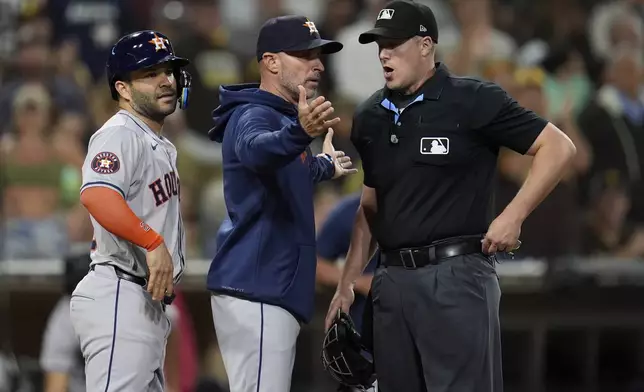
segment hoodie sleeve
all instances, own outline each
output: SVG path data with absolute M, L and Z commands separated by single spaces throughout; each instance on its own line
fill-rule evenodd
M 271 129 L 271 122 L 267 118 L 275 114 L 266 112 L 260 108 L 248 108 L 240 117 L 236 126 L 235 152 L 242 164 L 256 171 L 265 171 L 279 168 L 289 163 L 304 151 L 313 139 L 303 130 L 298 122 L 286 126 L 276 131 Z
M 310 162 L 310 170 L 311 176 L 314 184 L 331 179 L 335 173 L 335 165 L 334 165 L 331 157 L 327 154 L 320 154 L 317 156 L 312 158 Z

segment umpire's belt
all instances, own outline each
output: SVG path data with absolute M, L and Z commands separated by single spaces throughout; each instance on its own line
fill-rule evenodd
M 111 268 L 114 270 L 116 276 L 120 279 L 126 280 L 134 283 L 141 286 L 146 286 L 147 283 L 145 279 L 143 278 L 132 275 L 115 266 L 107 264 L 102 264 L 103 266 Z M 90 266 L 90 270 L 94 270 L 95 265 Z
M 427 246 L 414 248 L 401 249 L 386 251 L 382 251 L 382 264 L 385 266 L 401 266 L 407 269 L 414 269 L 423 267 L 429 265 L 435 265 L 439 264 L 447 258 L 462 255 L 482 252 L 482 246 L 480 238 L 469 238 L 467 239 L 460 239 L 448 242 L 432 244 Z

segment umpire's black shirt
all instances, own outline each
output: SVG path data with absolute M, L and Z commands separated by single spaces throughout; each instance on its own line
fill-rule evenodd
M 436 73 L 411 97 L 398 96 L 385 87 L 375 93 L 358 107 L 354 116 L 351 138 L 361 157 L 364 173 L 364 184 L 376 190 L 378 209 L 371 231 L 383 250 L 423 246 L 444 238 L 485 233 L 493 217 L 493 193 L 498 151 L 501 145 L 523 154 L 528 150 L 548 122 L 534 113 L 521 107 L 502 88 L 492 83 L 452 75 L 444 64 L 436 63 Z

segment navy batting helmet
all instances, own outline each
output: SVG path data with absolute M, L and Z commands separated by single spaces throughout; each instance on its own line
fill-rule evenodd
M 175 77 L 177 81 L 177 87 L 179 94 L 179 104 L 182 109 L 187 108 L 191 79 L 190 74 L 181 68 L 189 64 L 189 60 L 176 56 L 169 40 L 165 35 L 156 31 L 146 30 L 132 33 L 121 38 L 112 48 L 106 66 L 107 77 L 113 99 L 118 100 L 118 94 L 115 87 L 115 82 L 119 80 L 126 80 L 130 72 L 155 66 L 164 63 L 171 63 L 175 66 Z

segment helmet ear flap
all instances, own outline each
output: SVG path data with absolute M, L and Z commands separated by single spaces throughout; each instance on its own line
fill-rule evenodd
M 180 75 L 177 79 L 178 83 L 178 90 L 179 95 L 178 99 L 179 103 L 179 107 L 184 110 L 188 107 L 189 101 L 189 97 L 191 85 L 191 80 L 192 80 L 191 76 L 189 72 L 183 69 L 180 69 L 176 72 Z

